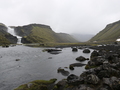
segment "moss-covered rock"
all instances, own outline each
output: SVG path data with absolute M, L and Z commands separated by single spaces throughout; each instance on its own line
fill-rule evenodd
M 52 79 L 48 80 L 36 80 L 23 85 L 22 85 L 15 89 L 13 90 L 49 90 L 49 89 L 54 87 L 54 83 L 55 83 L 57 79 Z

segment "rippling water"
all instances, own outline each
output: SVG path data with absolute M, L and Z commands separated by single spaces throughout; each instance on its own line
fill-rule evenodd
M 19 45 L 18 46 L 6 48 L 0 48 L 0 90 L 12 90 L 20 85 L 34 80 L 41 79 L 48 80 L 52 78 L 56 78 L 59 80 L 60 80 L 67 77 L 65 76 L 64 76 L 59 73 L 57 73 L 57 69 L 60 67 L 64 68 L 65 67 L 69 67 L 69 63 L 70 64 L 78 62 L 74 59 L 79 56 L 83 56 L 87 58 L 89 58 L 90 54 L 86 54 L 82 53 L 82 50 L 80 50 L 77 52 L 72 52 L 71 48 L 63 48 L 61 53 L 56 55 L 50 54 L 46 52 L 42 52 L 42 50 L 45 48 L 36 48 Z M 65 69 L 71 73 L 69 74 L 74 74 L 79 75 L 84 71 L 84 67 L 76 67 L 75 70 L 71 71 L 69 69 Z M 20 59 L 20 61 L 16 61 L 16 59 Z M 87 62 L 82 62 L 85 63 Z

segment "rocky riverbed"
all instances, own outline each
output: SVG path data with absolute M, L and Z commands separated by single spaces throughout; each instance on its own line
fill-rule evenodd
M 21 86 L 14 90 L 120 90 L 120 46 L 110 45 L 107 46 L 95 47 L 90 47 L 95 50 L 91 53 L 90 59 L 85 67 L 88 70 L 86 70 L 82 73 L 79 75 L 71 74 L 65 79 L 58 81 L 60 82 L 55 83 L 55 82 L 56 79 L 52 79 L 55 81 L 53 83 L 51 80 L 47 81 L 40 82 L 42 81 L 35 81 L 25 84 Z M 43 83 L 45 82 L 50 82 L 52 83 L 49 83 Z M 61 68 L 58 69 L 61 70 Z

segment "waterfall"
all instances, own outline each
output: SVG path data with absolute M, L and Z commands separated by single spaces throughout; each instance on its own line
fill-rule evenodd
M 17 44 L 21 44 L 21 38 L 23 38 L 15 34 L 14 29 L 14 28 L 7 27 L 8 29 L 8 33 L 10 33 L 12 35 L 17 37 L 18 39 Z

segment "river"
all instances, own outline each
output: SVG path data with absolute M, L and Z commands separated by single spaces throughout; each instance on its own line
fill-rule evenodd
M 48 80 L 54 78 L 58 78 L 56 79 L 60 80 L 67 77 L 65 75 L 64 77 L 61 73 L 57 73 L 57 69 L 60 67 L 64 68 L 65 67 L 69 67 L 69 63 L 70 64 L 74 63 L 79 62 L 74 59 L 79 56 L 83 56 L 87 58 L 91 57 L 90 56 L 90 54 L 85 54 L 81 52 L 84 51 L 79 49 L 78 52 L 72 52 L 72 49 L 70 48 L 63 48 L 61 52 L 62 53 L 56 54 L 55 55 L 45 52 L 41 51 L 45 48 L 39 48 L 29 47 L 21 45 L 17 45 L 17 46 L 6 48 L 4 48 L 0 47 L 0 90 L 12 90 L 22 84 L 27 83 L 34 80 L 42 80 L 40 79 Z M 75 67 L 75 70 L 71 71 L 69 69 L 65 69 L 71 73 L 69 74 L 75 74 L 79 76 L 84 70 L 84 66 L 82 67 Z M 16 61 L 16 59 L 19 59 L 19 61 Z M 85 62 L 84 62 L 82 63 L 87 63 Z

